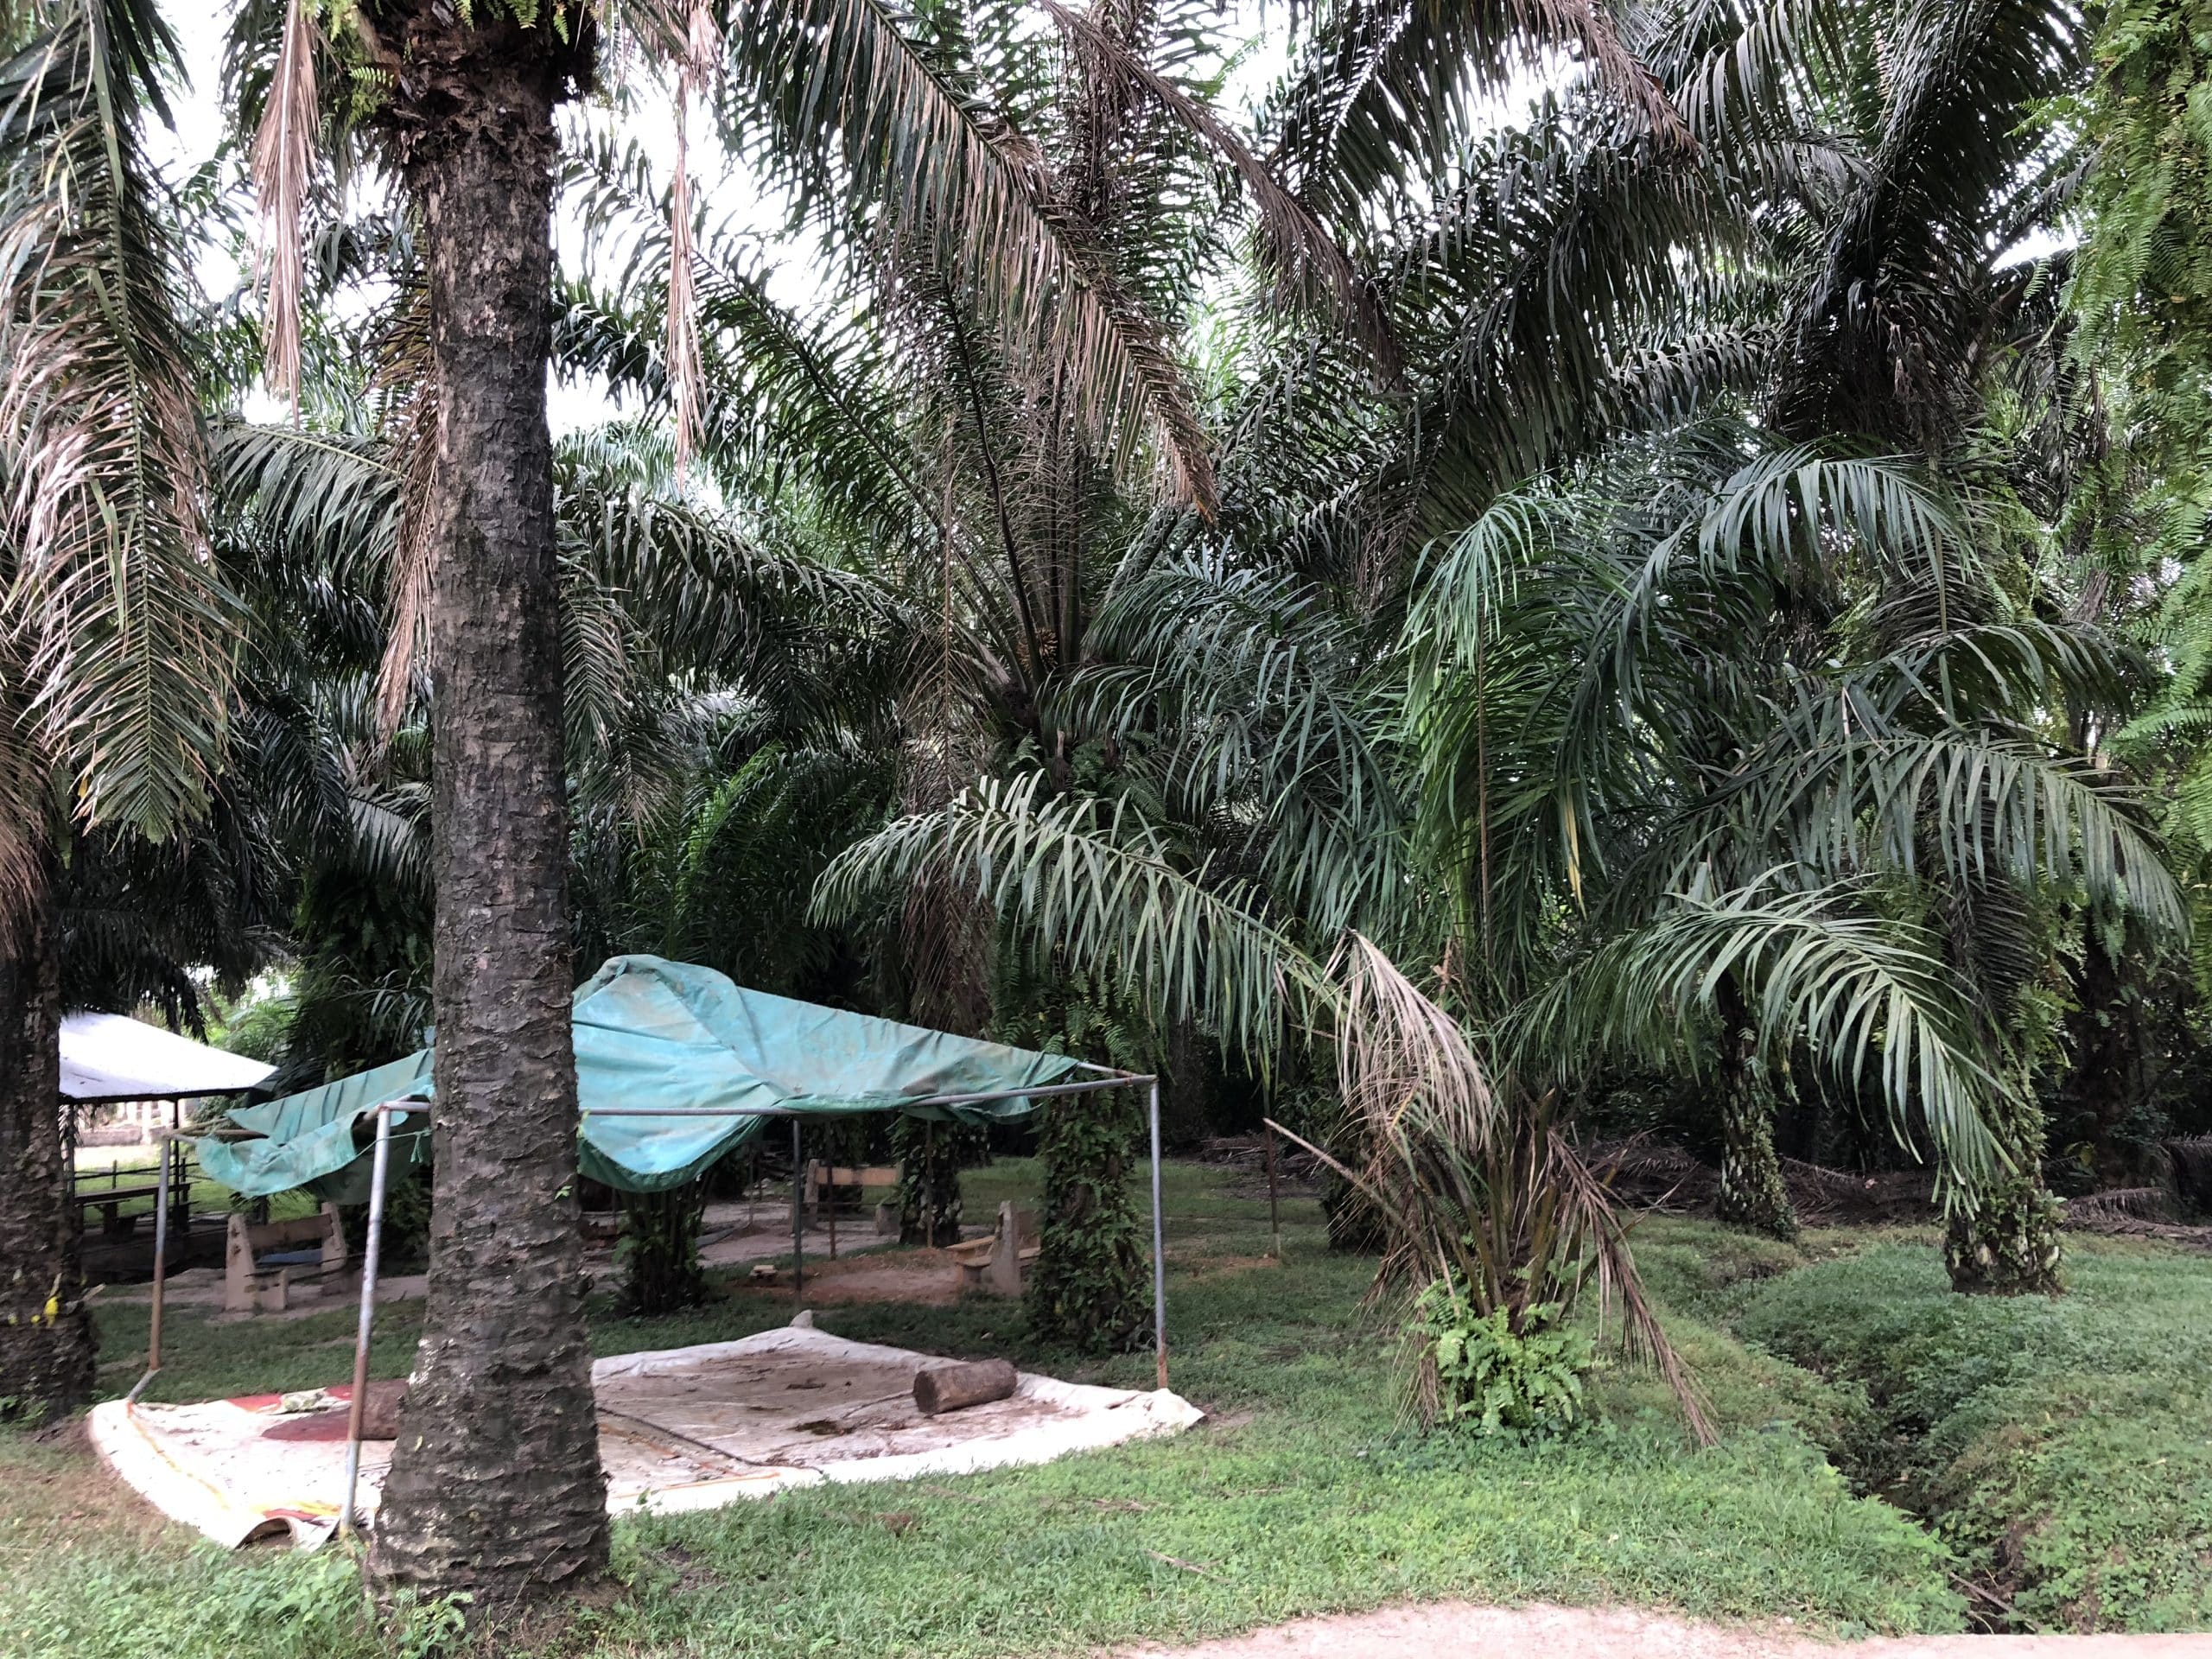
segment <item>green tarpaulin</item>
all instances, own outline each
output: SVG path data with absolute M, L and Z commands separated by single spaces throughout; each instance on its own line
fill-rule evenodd
M 933 1096 L 1011 1090 L 1054 1083 L 1079 1065 L 1076 1059 L 984 1042 L 743 988 L 714 970 L 644 955 L 612 958 L 574 995 L 574 1033 L 582 1123 L 579 1164 L 586 1176 L 628 1191 L 655 1192 L 685 1183 L 760 1131 L 769 1114 L 831 1115 L 896 1110 L 976 1124 L 1021 1116 L 1034 1108 L 1026 1096 L 948 1107 L 915 1104 Z M 231 1122 L 263 1139 L 202 1139 L 198 1150 L 207 1175 L 248 1197 L 303 1187 L 342 1204 L 365 1198 L 365 1114 L 383 1102 L 430 1094 L 431 1052 L 426 1049 L 397 1062 L 297 1095 L 230 1112 Z M 395 1122 L 396 1156 L 423 1156 L 427 1135 L 423 1116 Z M 594 1116 L 610 1109 L 719 1109 L 752 1115 L 721 1117 Z

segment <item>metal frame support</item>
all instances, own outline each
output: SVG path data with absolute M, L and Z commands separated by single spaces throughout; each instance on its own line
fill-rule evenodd
M 804 1212 L 804 1190 L 806 1173 L 802 1165 L 802 1127 L 798 1117 L 794 1114 L 791 1118 L 791 1224 L 794 1256 L 792 1289 L 794 1306 L 799 1304 L 803 1292 L 803 1239 Z
M 161 1367 L 161 1358 L 173 1147 L 165 1141 L 162 1149 L 162 1159 L 157 1182 L 153 1278 L 150 1307 L 149 1332 L 146 1370 L 126 1396 L 126 1407 L 135 1402 Z
M 1168 1366 L 1166 1327 L 1166 1286 L 1159 1082 L 1156 1077 L 1149 1080 L 1148 1105 L 1151 1180 L 1156 1387 L 1163 1390 L 1168 1387 Z
M 376 1119 L 370 1199 L 356 1334 L 352 1395 L 349 1401 L 344 1494 L 336 1529 L 342 1535 L 358 1533 L 357 1500 L 370 1353 L 394 1116 L 430 1109 L 430 1103 L 411 1096 L 369 1108 Z M 909 1104 L 957 1104 L 1039 1094 L 1062 1094 L 1147 1084 L 1151 1179 L 1156 1385 L 1164 1389 L 1168 1383 L 1166 1332 L 1166 1276 L 1159 1091 L 1158 1077 L 1121 1073 L 1094 1084 L 1049 1086 L 961 1096 L 938 1096 Z M 792 1121 L 794 1300 L 802 1294 L 804 1172 L 801 1166 L 802 1126 L 797 1113 L 740 1113 L 709 1109 L 666 1111 L 608 1108 L 603 1116 L 789 1116 Z M 156 1262 L 148 1370 L 127 1398 L 134 1402 L 158 1368 L 167 1205 L 163 1202 L 156 1214 Z M 168 1165 L 164 1162 L 162 1181 L 166 1187 Z
M 371 1334 L 380 1256 L 381 1233 L 387 1186 L 393 1109 L 388 1105 L 377 1110 L 369 1210 L 366 1225 L 351 1395 L 349 1399 L 344 1496 L 339 1516 L 338 1533 L 345 1536 L 357 1531 L 356 1503 L 367 1389 Z
M 1268 1197 L 1271 1241 L 1270 1254 L 1279 1263 L 1282 1258 L 1279 1205 L 1278 1169 L 1276 1136 L 1272 1123 L 1264 1128 L 1265 1163 Z

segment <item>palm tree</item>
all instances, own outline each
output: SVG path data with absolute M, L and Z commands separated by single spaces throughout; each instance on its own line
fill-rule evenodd
M 175 65 L 175 43 L 152 12 L 129 3 L 63 3 L 10 11 L 0 84 L 0 477 L 7 505 L 0 529 L 0 1408 L 11 1414 L 67 1410 L 92 1388 L 94 1341 L 79 1279 L 56 1103 L 61 983 L 60 863 L 79 830 L 105 825 L 164 841 L 201 810 L 226 711 L 233 609 L 207 559 L 196 493 L 200 430 L 180 267 L 139 149 L 146 121 L 167 118 L 162 90 Z
M 1415 716 L 1427 737 L 1427 821 L 1526 1037 L 1549 1069 L 1584 1042 L 1649 1042 L 1648 1053 L 1678 1052 L 1687 1027 L 1717 1072 L 1726 1135 L 1722 1197 L 1733 1218 L 1777 1232 L 1789 1229 L 1759 1075 L 1805 1040 L 1821 1066 L 1839 1063 L 1881 1028 L 1898 1131 L 1916 1114 L 1934 1137 L 1950 1189 L 1969 1212 L 2011 1179 L 2039 1179 L 2039 1143 L 2029 1127 L 2024 993 L 2037 955 L 2023 895 L 2078 881 L 2095 903 L 2177 925 L 2180 901 L 2126 787 L 2071 759 L 2047 711 L 2109 695 L 2113 648 L 2093 629 L 2049 621 L 2014 596 L 2007 548 L 1976 546 L 1965 526 L 1992 522 L 1987 503 L 1956 508 L 1923 470 L 1885 459 L 1822 454 L 1723 421 L 1607 457 L 1570 481 L 1504 498 L 1452 545 L 1412 621 L 1421 671 Z M 1846 964 L 1861 945 L 1891 962 Z
M 601 29 L 620 29 L 680 73 L 679 103 L 716 70 L 715 20 L 705 8 L 464 10 L 403 2 L 335 13 L 332 44 L 381 89 L 359 126 L 401 181 L 423 253 L 421 494 L 412 507 L 398 636 L 423 628 L 431 681 L 439 1180 L 429 1314 L 403 1444 L 386 1490 L 375 1560 L 389 1579 L 470 1587 L 492 1602 L 585 1580 L 604 1564 L 606 1529 L 588 1383 L 574 1219 L 574 1081 L 564 1002 L 570 985 L 553 466 L 543 406 L 554 291 L 549 226 L 558 103 L 592 82 Z M 728 20 L 741 76 L 795 153 L 830 134 L 844 143 L 847 180 L 857 195 L 884 203 L 876 233 L 982 295 L 995 334 L 1020 360 L 1065 372 L 1092 429 L 1134 433 L 1148 423 L 1192 493 L 1205 493 L 1204 459 L 1181 416 L 1173 368 L 1096 261 L 1071 238 L 999 132 L 985 130 L 893 13 L 871 7 L 791 5 L 747 10 Z M 296 2 L 278 33 L 257 162 L 264 207 L 277 227 L 269 315 L 276 378 L 289 381 L 298 341 L 298 214 L 318 116 L 315 14 Z M 675 217 L 667 352 L 686 445 L 695 378 L 687 214 Z

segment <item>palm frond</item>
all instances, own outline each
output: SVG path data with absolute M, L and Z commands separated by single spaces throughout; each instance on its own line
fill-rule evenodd
M 728 23 L 734 75 L 789 155 L 835 162 L 887 249 L 925 250 L 950 280 L 975 294 L 1016 357 L 1036 365 L 1040 379 L 1063 381 L 1086 429 L 1116 432 L 1126 459 L 1141 431 L 1152 434 L 1176 495 L 1211 513 L 1216 494 L 1211 457 L 1170 344 L 1131 300 L 1124 285 L 1053 205 L 1044 156 L 1034 141 L 941 73 L 906 17 L 887 0 L 753 0 L 732 9 Z
M 220 743 L 232 665 L 235 607 L 208 557 L 199 499 L 206 463 L 181 302 L 184 262 L 156 205 L 137 132 L 145 111 L 162 112 L 161 81 L 174 61 L 175 46 L 157 17 L 123 0 L 85 0 L 56 9 L 47 31 L 0 69 L 0 425 L 11 569 L 0 601 L 22 645 L 19 664 L 44 747 L 72 778 L 79 815 L 89 822 L 129 823 L 159 839 L 205 803 L 210 760 Z
M 1078 794 L 1039 799 L 1043 779 L 1034 773 L 1004 783 L 984 779 L 940 810 L 907 816 L 842 853 L 825 872 L 817 892 L 816 914 L 832 920 L 859 916 L 873 896 L 900 893 L 932 871 L 978 894 L 1043 958 L 1065 970 L 1128 986 L 1154 1019 L 1195 1020 L 1260 1066 L 1269 1064 L 1293 1030 L 1312 1026 L 1335 1001 L 1326 974 L 1268 916 L 1262 897 L 1248 881 L 1210 882 L 1207 869 L 1182 868 L 1163 834 L 1127 801 L 1110 803 Z
M 1687 1019 L 1712 1019 L 1720 988 L 1733 976 L 1750 988 L 1762 1042 L 1777 1059 L 1798 1039 L 1847 1086 L 1866 1081 L 1879 1086 L 1900 1143 L 1911 1146 L 1913 1124 L 1924 1123 L 1950 1191 L 1973 1191 L 2005 1165 L 2004 1155 L 1988 1127 L 1986 1110 L 1998 1083 L 1985 1063 L 1971 1008 L 1933 938 L 1871 906 L 1868 889 L 1857 884 L 1791 892 L 1763 880 L 1733 889 L 1682 893 L 1644 925 L 1602 944 L 1515 1010 L 1505 1027 L 1516 1068 L 1536 1075 L 1556 1067 L 1560 1056 L 1606 1054 L 1679 1064 Z

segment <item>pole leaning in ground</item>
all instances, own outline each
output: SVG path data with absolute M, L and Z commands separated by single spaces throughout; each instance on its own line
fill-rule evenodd
M 1271 1241 L 1270 1254 L 1279 1262 L 1282 1260 L 1279 1211 L 1278 1172 L 1276 1135 L 1271 1124 L 1264 1128 L 1266 1173 L 1268 1193 Z
M 344 1496 L 340 1512 L 338 1530 L 341 1536 L 357 1530 L 356 1502 L 368 1380 L 369 1355 L 386 1190 L 393 1107 L 388 1104 L 376 1109 L 376 1128 L 351 1395 L 349 1399 Z

